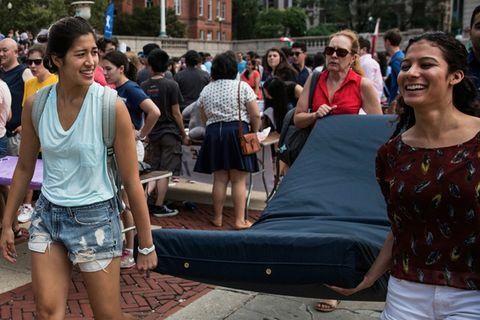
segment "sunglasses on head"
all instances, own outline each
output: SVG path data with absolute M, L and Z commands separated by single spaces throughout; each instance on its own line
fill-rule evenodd
M 32 63 L 33 63 L 38 66 L 38 65 L 42 64 L 43 60 L 44 59 L 27 59 L 26 62 L 27 65 L 32 65 Z
M 292 52 L 292 57 L 293 55 L 297 57 L 304 52 L 300 52 L 299 51 L 295 52 Z
M 349 50 L 342 48 L 335 48 L 328 46 L 326 48 L 325 46 L 324 54 L 327 55 L 333 55 L 333 53 L 336 53 L 337 56 L 342 58 L 347 56 L 350 52 Z

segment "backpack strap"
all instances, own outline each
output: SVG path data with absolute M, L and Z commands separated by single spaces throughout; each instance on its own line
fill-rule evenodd
M 107 170 L 109 179 L 114 189 L 115 195 L 115 200 L 118 210 L 122 211 L 124 207 L 121 196 L 121 185 L 120 175 L 119 175 L 113 146 L 116 132 L 116 108 L 117 92 L 105 85 L 104 90 L 102 108 L 102 130 L 103 140 L 107 150 Z
M 285 116 L 284 119 L 280 133 L 280 135 L 278 145 L 280 147 L 284 144 L 284 140 L 290 126 L 291 125 L 293 125 L 293 119 L 295 112 L 296 109 L 294 108 L 290 110 L 289 110 Z
M 31 117 L 33 126 L 35 131 L 38 137 L 38 128 L 41 116 L 45 107 L 49 94 L 52 88 L 55 84 L 54 84 L 47 86 L 37 91 L 33 103 Z
M 313 98 L 316 87 L 320 76 L 321 72 L 317 71 L 312 72 L 312 76 L 310 84 L 309 93 L 308 108 L 308 112 L 310 112 L 312 108 Z
M 107 148 L 107 152 L 111 149 L 113 155 L 113 144 L 115 139 L 116 117 L 116 106 L 117 92 L 109 87 L 105 86 L 104 89 L 103 99 L 102 114 L 102 121 L 103 139 L 104 143 Z

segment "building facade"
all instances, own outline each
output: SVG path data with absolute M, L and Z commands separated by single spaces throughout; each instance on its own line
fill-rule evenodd
M 232 0 L 165 0 L 166 7 L 174 9 L 179 21 L 186 25 L 186 38 L 194 39 L 222 41 L 227 41 L 232 40 Z M 121 12 L 128 13 L 133 12 L 133 8 L 140 7 L 145 7 L 160 6 L 160 0 L 122 0 L 118 5 L 116 1 L 117 10 Z

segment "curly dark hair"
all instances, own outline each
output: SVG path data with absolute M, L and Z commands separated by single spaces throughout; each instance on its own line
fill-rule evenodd
M 440 49 L 448 66 L 448 72 L 451 73 L 458 71 L 462 71 L 465 75 L 468 67 L 467 60 L 468 53 L 464 45 L 452 36 L 442 32 L 427 32 L 410 40 L 405 50 L 406 54 L 412 45 L 422 40 L 428 41 L 431 45 Z M 453 98 L 452 96 L 453 105 L 460 111 L 466 114 L 474 116 L 480 116 L 480 104 L 476 98 L 477 94 L 476 88 L 469 77 L 465 76 L 460 83 L 453 86 Z M 401 96 L 398 99 L 398 105 L 399 115 L 397 127 L 392 136 L 393 137 L 410 128 L 415 124 L 415 115 L 412 107 L 406 104 Z

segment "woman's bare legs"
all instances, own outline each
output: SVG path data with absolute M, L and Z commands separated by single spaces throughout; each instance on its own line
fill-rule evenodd
M 123 314 L 122 315 L 120 297 L 120 258 L 114 258 L 110 264 L 103 270 L 95 272 L 81 272 L 85 282 L 89 300 L 95 319 L 101 320 L 106 319 L 134 319 L 133 315 Z
M 214 216 L 211 223 L 215 226 L 220 227 L 222 226 L 223 209 L 225 201 L 226 195 L 227 186 L 229 181 L 229 175 L 228 171 L 224 170 L 214 171 L 214 178 L 212 190 Z
M 234 225 L 235 229 L 245 229 L 251 227 L 252 223 L 245 219 L 245 212 L 246 190 L 246 183 L 248 172 L 241 171 L 233 169 L 229 170 L 229 174 L 231 182 L 232 188 L 232 199 L 234 207 L 234 214 L 235 220 Z
M 32 252 L 32 282 L 35 299 L 37 316 L 39 320 L 47 320 L 65 319 L 66 304 L 71 276 L 72 265 L 68 259 L 66 250 L 62 245 L 56 244 L 52 244 L 48 250 L 44 253 Z

